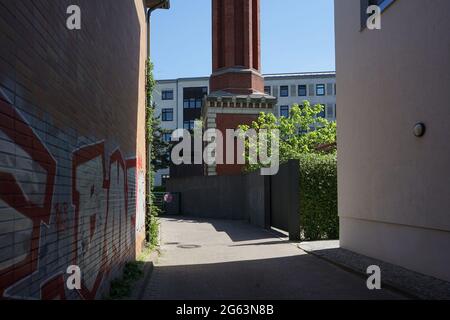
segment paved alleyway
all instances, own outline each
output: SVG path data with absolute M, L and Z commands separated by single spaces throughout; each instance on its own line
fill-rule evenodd
M 377 291 L 369 291 L 366 287 L 366 279 L 348 272 L 304 252 L 295 245 L 282 240 L 269 232 L 241 222 L 209 220 L 183 220 L 163 218 L 161 228 L 162 255 L 155 267 L 149 283 L 145 291 L 144 299 L 316 299 L 397 299 L 402 297 L 387 290 Z

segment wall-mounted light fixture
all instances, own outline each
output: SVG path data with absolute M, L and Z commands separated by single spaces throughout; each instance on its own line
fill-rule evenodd
M 426 127 L 424 123 L 417 123 L 414 127 L 413 132 L 416 137 L 423 137 L 425 135 L 426 131 Z

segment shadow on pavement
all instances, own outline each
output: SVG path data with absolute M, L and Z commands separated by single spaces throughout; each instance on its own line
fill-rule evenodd
M 305 299 L 309 300 L 324 299 L 338 300 L 347 299 L 367 300 L 378 299 L 404 299 L 404 297 L 387 290 L 371 291 L 366 288 L 366 278 L 347 272 L 336 267 L 311 255 L 303 254 L 297 256 L 248 261 L 239 261 L 222 263 L 172 266 L 155 266 L 149 286 L 143 299 L 168 300 L 255 300 L 294 300 Z

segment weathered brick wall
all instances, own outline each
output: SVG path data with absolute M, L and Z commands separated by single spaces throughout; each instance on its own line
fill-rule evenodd
M 222 132 L 225 137 L 227 131 L 225 130 L 230 129 L 236 130 L 239 126 L 244 124 L 251 125 L 254 120 L 255 122 L 258 118 L 258 115 L 246 114 L 217 114 L 216 123 L 216 128 Z M 234 164 L 218 164 L 216 169 L 219 176 L 236 175 L 241 175 L 245 167 L 246 166 L 237 164 L 238 160 L 237 144 L 235 144 L 234 149 L 235 149 L 234 153 L 235 157 Z M 223 158 L 224 162 L 227 156 L 226 154 L 227 142 L 224 138 L 223 155 L 222 151 L 218 150 L 218 156 Z
M 119 274 L 125 261 L 134 258 L 144 238 L 145 194 L 145 91 L 146 22 L 142 0 L 0 0 L 0 298 L 50 299 L 54 298 L 89 299 L 102 297 L 109 285 L 110 280 Z M 70 264 L 80 266 L 82 273 L 82 290 L 71 291 L 66 288 L 67 268 Z M 71 31 L 66 28 L 67 7 L 73 4 L 81 7 L 81 30 Z

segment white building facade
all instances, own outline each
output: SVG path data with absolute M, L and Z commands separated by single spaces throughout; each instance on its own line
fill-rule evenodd
M 276 116 L 288 116 L 290 108 L 295 104 L 300 104 L 307 99 L 312 105 L 319 104 L 324 105 L 324 110 L 321 116 L 331 121 L 336 121 L 336 72 L 318 72 L 316 73 L 304 73 L 270 74 L 264 75 L 266 93 L 277 97 L 278 101 L 275 110 Z M 153 95 L 153 100 L 156 105 L 156 115 L 161 117 L 161 125 L 163 129 L 173 131 L 179 128 L 193 129 L 194 120 L 200 119 L 203 97 L 209 93 L 209 77 L 199 77 L 195 78 L 185 78 L 157 81 Z M 158 171 L 155 175 L 155 186 L 161 186 L 170 175 L 169 169 Z M 165 139 L 169 140 L 171 135 L 167 134 Z

